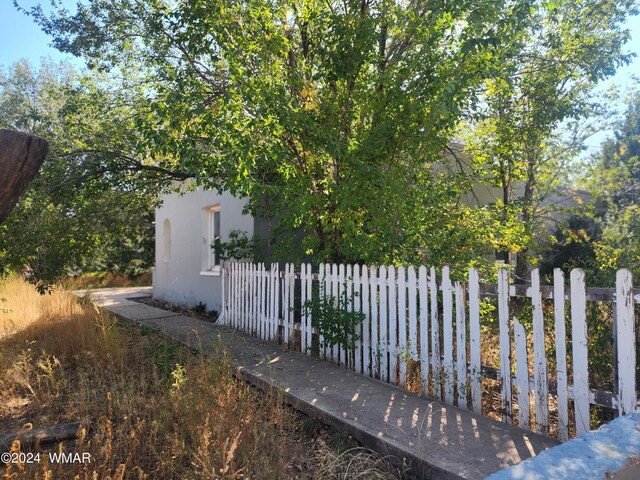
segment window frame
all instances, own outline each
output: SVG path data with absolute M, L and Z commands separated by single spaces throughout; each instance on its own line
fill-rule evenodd
M 202 265 L 200 274 L 204 276 L 217 276 L 221 275 L 221 266 L 222 262 L 219 256 L 211 246 L 215 242 L 216 238 L 220 238 L 220 232 L 216 230 L 220 230 L 220 221 L 221 209 L 219 204 L 207 206 L 203 210 L 204 215 L 203 224 L 203 234 L 205 251 L 203 255 Z M 216 228 L 216 215 L 217 217 L 217 229 Z

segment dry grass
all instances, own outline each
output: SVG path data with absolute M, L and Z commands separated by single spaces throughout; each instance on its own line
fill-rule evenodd
M 63 290 L 79 290 L 101 288 L 114 288 L 144 286 L 150 286 L 152 282 L 152 276 L 151 272 L 144 273 L 139 275 L 129 275 L 106 272 L 99 272 L 95 273 L 89 273 L 74 277 L 67 277 L 60 282 Z
M 3 307 L 12 311 L 0 314 L 0 327 L 5 334 L 0 340 L 0 431 L 17 431 L 27 423 L 36 428 L 80 420 L 84 426 L 79 441 L 68 441 L 51 448 L 69 452 L 91 453 L 91 463 L 51 464 L 46 456 L 37 464 L 10 464 L 0 470 L 0 478 L 25 479 L 88 479 L 257 478 L 399 478 L 387 462 L 362 449 L 352 450 L 353 443 L 337 448 L 331 445 L 332 434 L 316 427 L 310 436 L 305 425 L 309 422 L 271 396 L 265 396 L 233 377 L 230 362 L 223 356 L 202 357 L 194 354 L 147 331 L 119 325 L 112 318 L 101 315 L 90 306 L 81 306 L 59 290 L 41 297 L 29 286 L 13 279 L 0 284 L 0 296 L 7 299 Z

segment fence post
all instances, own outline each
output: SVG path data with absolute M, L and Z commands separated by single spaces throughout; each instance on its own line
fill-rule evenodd
M 420 266 L 418 271 L 419 305 L 419 311 L 420 321 L 419 319 L 420 351 L 421 395 L 428 395 L 429 385 L 429 330 L 428 325 L 429 321 L 428 312 L 428 297 L 427 274 L 427 270 L 425 266 Z

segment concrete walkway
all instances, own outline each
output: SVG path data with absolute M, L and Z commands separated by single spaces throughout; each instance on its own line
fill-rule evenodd
M 501 469 L 516 464 L 557 444 L 556 440 L 503 424 L 439 402 L 410 393 L 351 371 L 297 352 L 283 352 L 278 345 L 250 337 L 217 325 L 128 300 L 135 297 L 151 295 L 151 288 L 139 288 L 95 290 L 91 292 L 92 302 L 126 320 L 157 329 L 169 336 L 191 347 L 207 349 L 227 348 L 240 375 L 256 387 L 268 391 L 273 388 L 283 396 L 284 401 L 311 416 L 317 417 L 337 430 L 348 433 L 360 442 L 399 463 L 408 465 L 410 474 L 419 478 L 450 479 L 481 479 Z

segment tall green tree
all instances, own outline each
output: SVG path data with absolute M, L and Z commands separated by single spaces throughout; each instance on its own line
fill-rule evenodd
M 598 82 L 614 74 L 617 67 L 629 62 L 633 54 L 624 51 L 624 43 L 629 39 L 629 32 L 621 27 L 627 17 L 638 12 L 634 1 L 586 0 L 579 2 L 547 2 L 537 7 L 515 40 L 512 57 L 505 61 L 501 74 L 487 81 L 482 108 L 478 112 L 479 120 L 468 137 L 468 152 L 476 159 L 475 166 L 503 191 L 496 203 L 504 222 L 516 215 L 522 223 L 526 242 L 517 249 L 519 254 L 517 274 L 525 279 L 533 262 L 531 247 L 536 242 L 541 224 L 541 201 L 566 183 L 566 170 L 570 161 L 578 151 L 586 135 L 575 127 L 603 113 L 603 105 L 594 92 Z M 502 253 L 508 264 L 508 257 L 506 248 Z
M 106 88 L 99 78 L 80 73 L 70 66 L 46 61 L 37 69 L 24 60 L 0 70 L 0 127 L 19 130 L 48 139 L 51 146 L 50 153 L 37 176 L 8 219 L 0 228 L 0 271 L 23 271 L 42 289 L 64 274 L 101 270 L 130 272 L 148 269 L 153 261 L 153 213 L 154 197 L 167 180 L 165 174 L 158 178 L 156 171 L 144 172 L 125 158 L 125 145 L 133 140 L 126 128 L 130 111 L 125 101 Z
M 272 216 L 283 233 L 275 236 L 289 259 L 312 253 L 318 260 L 380 262 L 416 261 L 466 264 L 491 251 L 499 226 L 487 212 L 466 207 L 459 199 L 469 188 L 465 172 L 453 173 L 455 165 L 444 153 L 462 113 L 475 107 L 484 80 L 494 77 L 511 53 L 511 47 L 531 11 L 531 2 L 355 0 L 335 1 L 299 0 L 206 1 L 202 0 L 164 1 L 94 0 L 73 14 L 61 9 L 51 17 L 38 8 L 30 11 L 60 49 L 82 56 L 96 68 L 123 73 L 137 71 L 148 102 L 136 115 L 136 155 L 188 174 L 199 184 L 248 196 L 253 214 Z M 293 230 L 304 232 L 301 248 L 289 233 Z
M 627 268 L 640 276 L 640 93 L 637 88 L 629 95 L 626 111 L 615 127 L 614 136 L 603 143 L 600 151 L 591 159 L 586 178 L 582 179 L 584 186 L 593 194 L 593 216 L 602 229 L 601 239 L 594 246 L 600 268 L 608 269 L 612 271 L 619 268 Z

